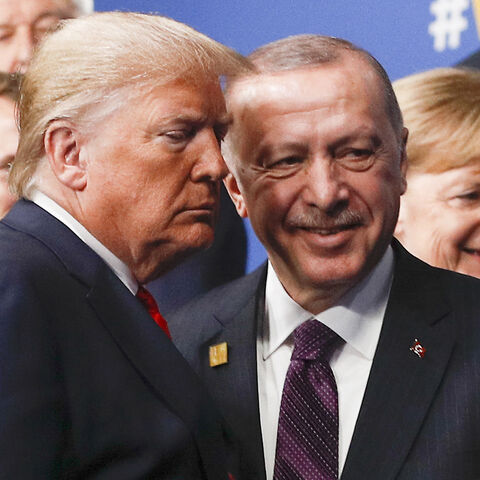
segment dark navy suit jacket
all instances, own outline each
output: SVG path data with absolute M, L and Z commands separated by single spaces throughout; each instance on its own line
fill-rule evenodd
M 382 329 L 363 401 L 342 475 L 342 480 L 480 480 L 480 280 L 431 267 L 413 257 L 394 241 L 395 263 L 394 278 Z M 244 477 L 250 480 L 265 480 L 265 473 L 259 416 L 256 355 L 257 322 L 264 317 L 265 266 L 248 276 L 216 290 L 185 307 L 169 320 L 174 340 L 186 358 L 202 377 L 241 444 L 241 464 Z M 209 366 L 208 346 L 227 341 L 229 349 L 229 363 L 213 368 Z M 416 338 L 426 350 L 424 357 L 420 358 L 410 350 Z
M 227 480 L 229 471 L 237 478 L 235 454 L 220 417 L 197 376 L 139 302 L 126 288 L 99 257 L 65 226 L 38 206 L 20 200 L 0 225 L 0 478 L 9 480 L 94 479 L 149 479 L 190 480 L 204 479 Z

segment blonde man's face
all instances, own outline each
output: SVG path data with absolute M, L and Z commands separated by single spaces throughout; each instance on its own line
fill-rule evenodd
M 96 128 L 94 133 L 85 134 L 81 149 L 88 173 L 87 185 L 78 196 L 82 203 L 83 225 L 130 267 L 137 279 L 143 283 L 157 277 L 192 253 L 210 245 L 214 237 L 214 226 L 218 210 L 220 180 L 226 175 L 227 171 L 220 152 L 219 144 L 227 125 L 224 99 L 218 82 L 196 86 L 180 82 L 143 89 L 135 98 L 124 101 L 122 106 Z

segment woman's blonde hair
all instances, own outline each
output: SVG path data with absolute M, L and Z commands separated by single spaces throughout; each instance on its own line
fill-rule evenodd
M 480 71 L 460 68 L 440 68 L 404 77 L 394 82 L 393 86 L 403 115 L 405 125 L 409 130 L 409 138 L 407 144 L 407 153 L 409 160 L 409 167 L 414 171 L 437 173 L 464 166 L 480 159 Z

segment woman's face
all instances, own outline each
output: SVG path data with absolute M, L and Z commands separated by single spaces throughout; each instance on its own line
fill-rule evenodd
M 411 172 L 407 175 L 408 187 L 401 201 L 400 215 L 395 234 L 410 252 L 432 265 L 478 277 L 480 278 L 480 157 L 478 162 L 471 163 L 467 166 L 453 169 L 440 173 L 421 173 Z

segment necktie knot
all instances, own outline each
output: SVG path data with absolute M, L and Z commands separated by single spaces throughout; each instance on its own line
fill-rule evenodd
M 314 319 L 311 319 L 306 321 L 294 330 L 294 347 L 292 359 L 297 360 L 314 360 L 320 358 L 328 360 L 337 342 L 340 338 L 335 332 L 325 325 Z

